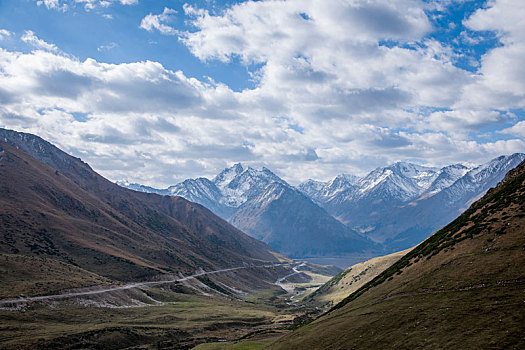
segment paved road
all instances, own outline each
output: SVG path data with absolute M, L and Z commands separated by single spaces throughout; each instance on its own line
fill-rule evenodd
M 271 267 L 285 265 L 288 263 L 276 263 L 276 264 L 252 266 L 246 266 L 223 269 L 205 272 L 205 271 L 180 278 L 160 281 L 140 282 L 136 282 L 118 286 L 114 286 L 101 289 L 77 292 L 71 292 L 53 295 L 29 297 L 24 297 L 0 300 L 0 306 L 17 304 L 35 301 L 62 299 L 73 297 L 86 296 L 93 295 L 122 290 L 160 285 L 186 281 L 200 276 L 207 275 L 255 267 Z M 289 277 L 287 275 L 283 278 Z

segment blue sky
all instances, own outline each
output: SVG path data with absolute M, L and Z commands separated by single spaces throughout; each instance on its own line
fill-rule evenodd
M 326 0 L 251 1 L 43 0 L 0 0 L 0 126 L 35 133 L 89 162 L 93 167 L 112 180 L 127 180 L 157 186 L 170 185 L 188 177 L 209 176 L 238 161 L 257 167 L 266 166 L 293 183 L 310 178 L 327 179 L 343 172 L 360 174 L 395 161 L 410 160 L 429 165 L 444 165 L 456 162 L 480 163 L 498 155 L 525 151 L 525 70 L 521 61 L 525 54 L 525 4 L 518 0 L 468 1 L 366 0 L 352 1 Z
M 140 28 L 140 24 L 145 15 L 162 13 L 165 7 L 178 11 L 170 16 L 169 25 L 181 30 L 192 30 L 191 25 L 187 25 L 183 7 L 185 2 L 176 0 L 156 1 L 144 1 L 128 6 L 113 4 L 108 7 L 99 6 L 87 11 L 83 3 L 65 2 L 71 7 L 66 11 L 49 10 L 45 5 L 38 6 L 35 0 L 2 0 L 0 4 L 0 22 L 3 28 L 16 33 L 22 33 L 27 30 L 33 30 L 42 40 L 55 44 L 62 50 L 82 60 L 92 58 L 102 62 L 125 63 L 146 60 L 161 62 L 167 69 L 184 71 L 186 75 L 199 78 L 210 76 L 218 81 L 226 83 L 233 89 L 253 88 L 254 84 L 248 72 L 249 68 L 234 62 L 230 63 L 210 62 L 204 64 L 189 52 L 185 45 L 178 41 L 176 36 L 164 35 L 157 31 L 149 32 Z M 213 11 L 219 11 L 222 6 L 231 5 L 237 1 L 219 1 L 212 3 L 208 1 L 195 1 L 190 4 Z M 5 48 L 29 52 L 34 48 L 18 41 L 4 42 Z

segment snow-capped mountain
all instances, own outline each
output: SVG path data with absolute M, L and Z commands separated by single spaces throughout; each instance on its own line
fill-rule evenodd
M 393 200 L 406 201 L 420 195 L 433 181 L 437 177 L 436 173 L 438 169 L 425 167 L 409 163 L 399 162 L 387 167 L 376 169 L 358 182 L 357 187 L 356 199 L 369 197 L 383 200 L 384 201 Z
M 281 252 L 295 257 L 318 256 L 348 253 L 372 249 L 376 244 L 357 233 L 334 218 L 310 199 L 266 168 L 259 170 L 236 164 L 219 173 L 213 180 L 203 178 L 189 179 L 166 189 L 159 189 L 123 182 L 118 184 L 140 191 L 180 196 L 204 206 L 250 235 L 263 241 Z M 345 181 L 350 181 L 352 177 L 345 177 Z
M 157 189 L 152 187 L 139 184 L 135 183 L 131 183 L 127 181 L 117 181 L 116 184 L 122 187 L 123 187 L 139 192 L 150 193 L 154 193 L 162 195 L 167 195 L 168 193 L 167 189 Z
M 343 192 L 329 201 L 319 203 L 331 214 L 352 228 L 385 245 L 387 250 L 405 249 L 418 243 L 438 229 L 451 221 L 500 181 L 508 171 L 525 159 L 525 154 L 518 153 L 508 156 L 502 156 L 494 159 L 485 164 L 472 168 L 459 164 L 455 164 L 439 169 L 424 167 L 408 163 L 399 163 L 375 170 L 356 183 L 354 189 Z
M 462 164 L 455 164 L 444 167 L 437 172 L 437 176 L 430 186 L 424 191 L 423 197 L 426 198 L 431 196 L 450 186 L 465 175 L 471 168 L 468 167 Z
M 223 218 L 228 219 L 235 211 L 238 207 L 261 192 L 266 186 L 272 183 L 284 183 L 284 181 L 274 174 L 268 169 L 257 170 L 250 167 L 244 167 L 239 163 L 225 169 L 221 172 L 212 180 L 204 178 L 188 179 L 167 189 L 168 194 L 181 196 L 189 200 L 205 206 Z
M 228 217 L 232 211 L 230 208 L 222 205 L 222 200 L 223 196 L 221 192 L 214 183 L 208 179 L 200 177 L 202 178 L 188 179 L 180 183 L 170 187 L 166 190 L 167 194 L 180 196 L 186 199 L 200 204 L 206 207 L 218 215 L 224 218 Z
M 319 181 L 317 180 L 310 179 L 298 185 L 297 189 L 307 196 L 313 199 L 314 201 L 319 202 L 325 197 L 322 194 L 324 190 L 328 183 L 328 182 Z
M 245 202 L 233 215 L 230 220 L 233 225 L 252 236 L 263 241 L 281 253 L 294 258 L 333 255 L 338 255 L 377 248 L 370 240 L 360 235 L 331 216 L 323 209 L 317 205 L 309 198 L 293 187 L 280 182 L 273 182 L 256 196 Z
M 335 249 L 327 240 L 337 241 L 346 253 L 372 248 L 371 242 L 359 241 L 365 236 L 383 245 L 385 251 L 395 251 L 410 247 L 420 242 L 436 230 L 450 222 L 490 188 L 496 185 L 508 171 L 525 159 L 525 154 L 517 153 L 512 155 L 499 157 L 477 167 L 455 164 L 438 169 L 405 162 L 400 162 L 374 170 L 362 178 L 347 174 L 342 174 L 327 182 L 310 180 L 294 188 L 265 167 L 259 170 L 237 164 L 224 170 L 211 180 L 203 178 L 189 179 L 167 189 L 161 190 L 135 184 L 120 183 L 124 186 L 140 191 L 181 196 L 203 205 L 248 233 L 268 243 L 276 250 L 290 253 L 297 257 L 301 254 L 344 254 L 341 250 Z M 353 237 L 353 243 L 349 246 L 344 245 L 337 237 L 347 237 Z M 342 228 L 341 223 L 348 227 Z
M 317 181 L 315 180 L 310 180 L 297 186 L 299 190 L 317 202 L 321 203 L 325 203 L 333 199 L 341 193 L 346 192 L 355 188 L 355 184 L 360 180 L 357 176 L 350 174 L 341 174 L 338 175 L 330 181 L 326 182 Z
M 446 201 L 447 207 L 458 203 L 462 203 L 462 209 L 467 209 L 468 206 L 476 200 L 482 197 L 489 188 L 493 187 L 502 180 L 505 174 L 516 166 L 525 159 L 525 154 L 521 153 L 517 153 L 507 156 L 501 156 L 470 170 L 450 186 L 444 189 L 439 193 L 439 197 L 442 201 Z
M 268 185 L 272 183 L 281 183 L 285 184 L 285 182 L 268 169 L 264 167 L 260 170 L 256 170 L 250 167 L 245 168 L 239 163 L 231 167 L 224 170 L 213 179 L 215 186 L 220 190 L 222 197 L 220 201 L 224 205 L 231 207 L 238 207 L 257 194 Z
M 382 200 L 397 200 L 404 201 L 415 198 L 429 188 L 435 179 L 439 176 L 438 169 L 418 165 L 410 163 L 400 162 L 389 166 L 376 169 L 361 179 L 353 175 L 343 174 L 337 176 L 329 182 L 319 182 L 314 180 L 310 180 L 297 186 L 300 190 L 320 203 L 340 203 L 350 200 L 354 201 L 364 197 L 375 198 Z

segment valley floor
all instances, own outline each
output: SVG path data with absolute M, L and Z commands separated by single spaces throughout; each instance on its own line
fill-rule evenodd
M 199 344 L 218 342 L 220 346 L 242 340 L 256 344 L 267 342 L 287 332 L 296 319 L 308 312 L 303 305 L 289 302 L 290 295 L 283 291 L 282 286 L 293 293 L 296 281 L 307 286 L 305 274 L 300 271 L 303 263 L 285 264 L 279 263 L 262 267 L 258 265 L 257 269 L 282 269 L 281 276 L 273 287 L 263 289 L 250 293 L 227 293 L 234 289 L 212 279 L 220 274 L 233 275 L 254 267 L 247 266 L 206 272 L 202 271 L 193 275 L 165 280 L 109 285 L 105 282 L 101 285 L 36 296 L 11 297 L 0 300 L 0 349 L 71 349 L 76 348 L 89 349 L 94 348 L 114 349 L 131 348 L 136 349 L 191 348 Z M 315 286 L 331 277 L 312 273 L 316 277 Z M 5 284 L 2 290 L 3 295 L 12 295 Z M 39 260 L 37 266 L 46 266 L 44 261 Z

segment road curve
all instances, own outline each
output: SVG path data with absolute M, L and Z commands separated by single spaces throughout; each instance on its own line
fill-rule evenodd
M 231 271 L 256 267 L 265 267 L 265 268 L 290 264 L 288 263 L 274 263 L 276 264 L 265 265 L 243 266 L 216 270 L 207 272 L 205 271 L 191 275 L 175 279 L 159 281 L 140 282 L 136 282 L 123 285 L 94 290 L 78 292 L 71 292 L 53 295 L 38 296 L 30 297 L 23 297 L 0 300 L 0 306 L 17 304 L 38 301 L 61 299 L 83 296 L 94 295 L 123 290 L 167 284 L 178 282 L 181 282 L 201 276 Z

